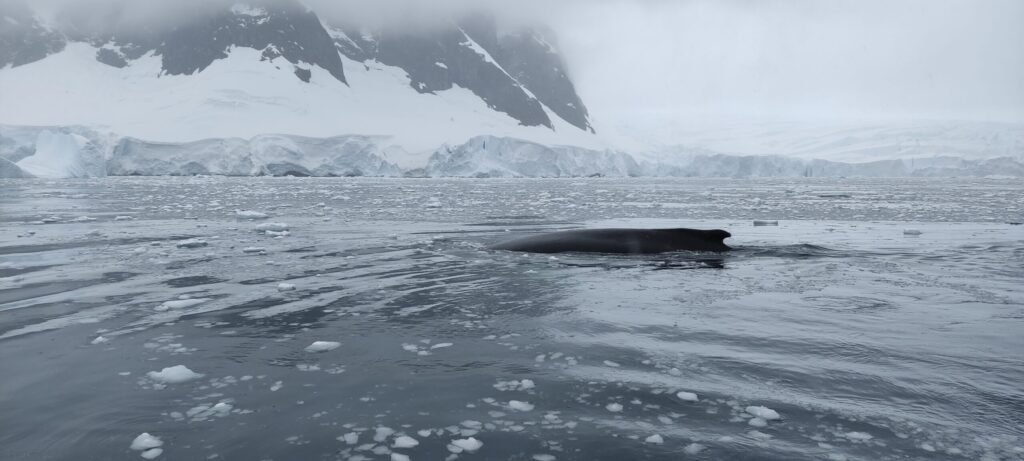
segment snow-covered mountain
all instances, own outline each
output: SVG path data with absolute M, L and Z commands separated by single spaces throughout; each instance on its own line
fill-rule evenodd
M 2 0 L 0 8 L 0 123 L 19 125 L 101 127 L 128 136 L 160 141 L 181 142 L 223 137 L 247 138 L 266 133 L 283 133 L 326 138 L 345 134 L 387 135 L 411 151 L 429 151 L 444 143 L 456 143 L 481 134 L 507 135 L 544 142 L 595 143 L 589 113 L 575 89 L 551 33 L 541 28 L 501 28 L 487 15 L 458 17 L 409 32 L 397 24 L 368 27 L 341 22 L 333 24 L 296 0 L 260 1 L 254 4 L 230 3 L 163 28 L 77 27 L 42 15 L 25 2 Z

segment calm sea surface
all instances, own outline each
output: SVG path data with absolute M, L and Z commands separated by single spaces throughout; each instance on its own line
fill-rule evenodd
M 709 180 L 705 179 L 459 180 L 300 178 L 109 178 L 97 180 L 0 180 L 0 460 L 277 460 L 761 460 L 1023 460 L 1024 443 L 1024 225 L 1024 184 L 1018 180 L 978 179 Z M 490 243 L 543 231 L 605 226 L 724 228 L 736 250 L 725 255 L 682 253 L 651 256 L 527 255 L 486 249 Z M 754 226 L 754 220 L 778 220 L 778 226 Z

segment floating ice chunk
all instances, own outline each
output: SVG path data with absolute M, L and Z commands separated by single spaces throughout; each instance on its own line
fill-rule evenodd
M 664 440 L 662 436 L 658 434 L 655 434 L 650 436 L 645 439 L 645 443 L 658 444 L 663 444 Z
M 134 218 L 135 217 L 124 215 L 118 215 L 120 216 L 115 216 L 114 221 L 122 221 L 133 220 Z
M 248 210 L 236 210 L 236 217 L 243 219 L 266 219 L 270 217 L 265 213 L 256 211 Z
M 864 432 L 858 432 L 848 432 L 844 434 L 845 437 L 852 440 L 858 440 L 863 441 L 870 440 L 874 437 L 872 435 Z
M 703 445 L 696 443 L 692 443 L 684 447 L 684 453 L 691 455 L 695 455 L 707 448 Z
M 615 412 L 620 412 L 623 410 L 623 406 L 621 404 L 615 403 L 611 403 L 605 406 L 608 411 Z
M 167 384 L 174 384 L 181 383 L 200 378 L 204 376 L 191 370 L 183 365 L 178 365 L 165 368 L 158 372 L 151 371 L 146 374 L 152 380 Z
M 775 410 L 762 406 L 747 406 L 745 409 L 746 413 L 759 418 L 766 420 L 777 420 L 781 418 L 779 414 Z
M 277 290 L 282 292 L 287 291 L 293 291 L 297 288 L 294 284 L 281 282 L 277 286 Z
M 358 444 L 359 434 L 355 432 L 349 432 L 337 438 L 339 441 L 343 441 L 349 445 L 355 445 Z
M 276 222 L 270 222 L 266 223 L 262 223 L 254 227 L 257 232 L 266 232 L 270 231 L 275 232 L 283 232 L 288 230 L 290 226 L 286 223 Z
M 603 361 L 603 362 L 606 366 L 613 367 L 620 367 L 621 365 L 615 362 L 607 360 Z
M 904 229 L 903 232 L 904 235 L 914 236 L 921 235 L 922 233 L 923 232 L 917 229 Z
M 557 458 L 553 455 L 547 454 L 536 454 L 531 457 L 535 461 L 555 461 L 556 459 Z
M 411 437 L 402 435 L 396 438 L 393 444 L 393 448 L 410 448 L 418 446 L 419 442 L 415 439 Z
M 464 439 L 456 439 L 452 440 L 448 448 L 454 453 L 460 453 L 464 451 L 472 453 L 479 450 L 484 443 L 473 437 L 469 437 Z
M 533 410 L 535 407 L 534 405 L 527 402 L 515 400 L 509 400 L 508 407 L 513 410 L 520 411 L 524 412 Z
M 753 223 L 754 226 L 778 226 L 778 221 L 776 220 L 754 220 Z
M 195 238 L 191 239 L 184 240 L 177 242 L 176 246 L 179 248 L 195 248 L 204 247 L 209 244 L 204 240 Z
M 136 437 L 130 445 L 130 449 L 135 450 L 147 450 L 162 446 L 163 444 L 162 440 L 145 432 Z
M 271 392 L 275 392 L 283 388 L 283 382 L 281 381 L 276 381 L 270 388 Z
M 380 426 L 375 429 L 374 441 L 378 442 L 382 442 L 395 433 L 393 429 L 384 426 Z
M 260 253 L 266 253 L 266 248 L 260 247 L 247 247 L 242 249 L 243 253 L 249 254 Z
M 453 346 L 453 343 L 437 343 L 439 344 L 435 344 L 430 347 L 431 350 L 440 348 L 444 348 Z
M 109 339 L 101 335 L 92 340 L 91 343 L 93 345 L 106 343 L 110 341 Z
M 755 427 L 763 427 L 767 426 L 767 422 L 765 419 L 758 417 L 753 417 L 755 418 L 751 418 L 748 422 L 749 425 Z
M 181 309 L 191 307 L 209 301 L 210 298 L 195 298 L 191 299 L 187 299 L 167 301 L 154 309 L 160 311 L 165 311 L 171 309 Z
M 390 453 L 391 461 L 410 461 L 410 457 L 406 455 L 397 453 Z
M 698 398 L 697 394 L 690 392 L 684 391 L 680 391 L 676 393 L 677 398 L 684 401 L 691 402 L 697 402 Z
M 158 457 L 163 453 L 163 449 L 159 448 L 155 448 L 144 451 L 141 456 L 146 459 L 154 459 Z
M 315 341 L 310 345 L 305 348 L 305 351 L 310 352 L 323 352 L 332 350 L 341 346 L 340 342 L 328 341 Z

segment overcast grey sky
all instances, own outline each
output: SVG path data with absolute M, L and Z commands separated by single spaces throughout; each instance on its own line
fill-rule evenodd
M 605 120 L 641 118 L 679 114 L 686 116 L 746 116 L 799 119 L 814 118 L 901 119 L 914 118 L 1024 121 L 1024 0 L 722 0 L 640 1 L 612 0 L 566 4 L 551 19 L 561 36 L 561 42 L 580 92 L 596 116 Z
M 545 22 L 556 31 L 577 88 L 598 122 L 687 117 L 737 116 L 798 119 L 896 119 L 919 118 L 1012 121 L 1024 122 L 1024 0 L 521 0 L 304 0 L 323 16 L 372 22 L 395 20 L 425 24 L 443 21 L 460 11 L 487 5 L 509 22 Z M 110 11 L 114 4 L 122 20 L 150 27 L 202 12 L 226 0 L 32 0 L 33 5 L 77 6 L 76 19 L 81 21 L 89 10 Z

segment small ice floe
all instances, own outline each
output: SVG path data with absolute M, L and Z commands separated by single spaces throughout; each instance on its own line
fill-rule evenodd
M 524 379 L 520 381 L 515 380 L 507 381 L 498 381 L 493 387 L 501 391 L 519 391 L 532 389 L 535 387 L 535 383 L 529 379 Z
M 293 291 L 296 290 L 296 286 L 294 284 L 281 282 L 277 286 L 277 290 L 281 292 L 289 291 Z
M 271 392 L 275 392 L 283 388 L 283 382 L 281 381 L 276 381 L 270 388 Z
M 676 397 L 683 401 L 692 402 L 697 402 L 698 398 L 697 394 L 690 392 L 684 391 L 680 391 L 676 393 Z
M 903 235 L 912 236 L 918 236 L 922 234 L 922 231 L 915 229 L 908 228 L 903 230 Z
M 645 443 L 656 444 L 660 445 L 664 443 L 664 440 L 662 436 L 658 434 L 655 434 L 650 436 L 645 439 Z
M 135 217 L 124 215 L 118 215 L 120 216 L 115 216 L 114 221 L 122 221 L 133 220 L 134 218 Z
M 449 451 L 456 454 L 464 452 L 474 453 L 482 447 L 483 443 L 473 437 L 469 437 L 464 439 L 454 439 L 448 446 Z
M 623 406 L 621 404 L 617 403 L 611 403 L 606 405 L 606 409 L 611 412 L 620 412 L 623 410 Z
M 396 438 L 394 441 L 392 446 L 395 448 L 412 448 L 418 446 L 419 442 L 415 439 L 411 437 L 402 435 Z
M 691 455 L 695 455 L 698 454 L 706 448 L 705 446 L 698 443 L 692 443 L 684 447 L 684 453 Z
M 109 342 L 109 338 L 107 338 L 101 335 L 97 337 L 91 341 L 91 344 L 95 345 L 99 344 L 103 344 Z
M 162 446 L 163 444 L 162 440 L 148 433 L 144 432 L 136 437 L 132 442 L 129 449 L 143 451 Z
M 531 457 L 535 461 L 554 461 L 557 459 L 554 455 L 548 454 L 536 454 Z
M 508 404 L 508 408 L 518 411 L 525 412 L 533 410 L 535 407 L 534 405 L 527 402 L 515 400 L 510 400 Z
M 268 214 L 262 212 L 250 210 L 236 210 L 235 214 L 237 218 L 244 219 L 265 219 L 270 218 Z
M 254 229 L 258 232 L 262 233 L 273 232 L 283 232 L 288 230 L 290 226 L 286 223 L 276 222 L 270 222 L 257 225 Z
M 154 459 L 158 457 L 163 453 L 163 449 L 159 448 L 154 448 L 145 451 L 140 455 L 145 459 Z
M 190 299 L 183 299 L 167 301 L 156 307 L 155 310 L 160 311 L 165 311 L 173 309 L 182 309 L 198 305 L 210 300 L 210 298 L 194 298 Z
M 449 343 L 445 342 L 447 343 L 438 343 L 431 346 L 430 349 L 432 350 L 434 349 L 445 348 L 453 346 L 453 343 Z
M 183 365 L 177 365 L 165 368 L 158 372 L 152 371 L 148 372 L 147 376 L 151 379 L 158 382 L 166 384 L 177 384 L 204 377 L 204 375 L 195 372 Z
M 340 347 L 341 343 L 332 341 L 315 341 L 310 345 L 305 348 L 305 352 L 323 352 L 332 350 Z
M 873 439 L 873 435 L 863 432 L 859 432 L 853 431 L 855 432 L 848 432 L 843 435 L 850 440 L 865 441 Z
M 359 438 L 359 433 L 355 432 L 350 432 L 338 437 L 337 436 L 337 440 L 342 441 L 349 445 L 357 445 Z
M 754 226 L 778 226 L 778 221 L 776 220 L 754 220 L 753 223 Z
M 745 408 L 745 412 L 755 417 L 768 421 L 782 419 L 778 412 L 769 408 L 762 406 L 748 406 Z
M 175 244 L 179 248 L 195 248 L 204 247 L 209 244 L 203 239 L 194 238 L 180 241 Z
M 248 254 L 264 254 L 267 252 L 266 248 L 260 247 L 247 247 L 242 249 L 243 253 Z
M 603 362 L 605 366 L 613 367 L 617 368 L 621 366 L 621 365 L 615 362 L 608 360 L 604 360 Z
M 92 217 L 84 216 L 79 216 L 68 221 L 71 222 L 75 223 L 86 222 L 94 221 L 97 219 Z
M 411 461 L 411 458 L 407 455 L 402 454 L 394 452 L 390 454 L 391 461 Z
M 758 417 L 753 417 L 755 418 L 751 418 L 748 422 L 748 425 L 755 427 L 763 427 L 767 426 L 767 422 L 765 419 Z

